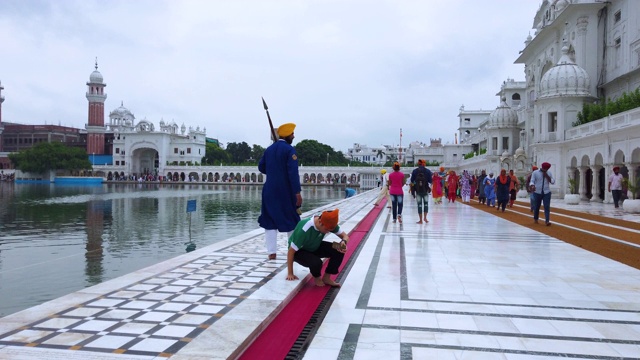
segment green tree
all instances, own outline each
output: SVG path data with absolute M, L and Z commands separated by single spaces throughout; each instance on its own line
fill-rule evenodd
M 257 163 L 264 153 L 265 150 L 266 149 L 261 146 L 256 144 L 254 144 L 251 150 L 251 158 Z
M 229 163 L 229 157 L 226 151 L 217 144 L 213 143 L 206 143 L 205 155 L 202 159 L 202 164 L 211 165 L 215 165 L 221 163 Z
M 394 154 L 388 154 L 387 157 L 387 161 L 385 164 L 385 166 L 392 166 L 394 162 L 395 162 L 398 160 L 398 156 Z
M 382 149 L 378 149 L 377 152 L 376 156 L 378 160 L 378 164 L 379 162 L 381 165 L 383 159 L 386 154 Z
M 340 166 L 349 164 L 349 162 L 341 151 L 336 152 L 333 148 L 328 145 L 319 142 L 315 140 L 311 140 L 305 139 L 295 145 L 295 147 L 299 163 L 306 165 L 313 166 L 331 165 L 332 166 Z
M 251 156 L 252 148 L 244 141 L 240 143 L 228 143 L 226 150 L 233 164 L 241 164 L 247 161 Z
M 25 172 L 42 173 L 51 170 L 66 170 L 75 171 L 87 169 L 91 169 L 92 166 L 85 149 L 73 147 L 69 147 L 60 142 L 42 142 L 29 149 L 23 150 L 17 153 L 13 153 L 9 154 L 9 158 L 18 169 Z
M 620 97 L 613 101 L 609 97 L 605 103 L 602 99 L 599 103 L 584 103 L 582 111 L 577 113 L 577 121 L 571 124 L 577 126 L 601 119 L 609 115 L 613 115 L 640 107 L 640 87 L 634 91 L 629 93 L 623 92 Z

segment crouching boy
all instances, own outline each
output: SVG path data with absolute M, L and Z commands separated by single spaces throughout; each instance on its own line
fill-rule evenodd
M 333 287 L 340 287 L 341 284 L 336 282 L 331 279 L 331 275 L 337 274 L 347 249 L 347 245 L 349 238 L 347 234 L 338 227 L 339 213 L 339 209 L 322 212 L 319 216 L 314 216 L 300 221 L 289 238 L 288 242 L 287 265 L 288 269 L 287 280 L 297 280 L 298 278 L 293 272 L 293 261 L 305 267 L 309 268 L 317 286 L 329 285 Z M 323 241 L 324 236 L 330 232 L 338 236 L 342 240 L 339 242 L 331 242 Z M 329 258 L 329 262 L 324 274 L 321 278 L 322 258 Z

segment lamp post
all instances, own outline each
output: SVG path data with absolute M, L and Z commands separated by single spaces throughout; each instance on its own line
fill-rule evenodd
M 328 166 L 329 154 L 328 152 L 326 155 L 326 166 Z

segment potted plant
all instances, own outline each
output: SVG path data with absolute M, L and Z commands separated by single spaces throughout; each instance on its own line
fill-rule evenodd
M 520 184 L 520 188 L 516 195 L 518 199 L 519 198 L 528 198 L 529 196 L 529 194 L 526 189 L 527 189 L 528 184 L 526 184 L 526 180 L 524 176 L 519 176 L 518 179 Z
M 580 203 L 580 196 L 577 192 L 577 180 L 574 178 L 570 178 L 569 177 L 568 182 L 569 193 L 565 194 L 564 198 L 565 204 L 572 205 L 576 205 Z
M 626 178 L 623 180 L 623 184 L 627 191 L 629 198 L 623 201 L 622 207 L 625 212 L 634 213 L 640 213 L 640 199 L 637 199 L 638 193 L 638 186 L 637 182 L 633 182 Z

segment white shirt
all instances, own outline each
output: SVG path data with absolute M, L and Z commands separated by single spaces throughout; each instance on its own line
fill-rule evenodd
M 618 173 L 617 176 L 615 173 L 610 176 L 609 180 L 609 184 L 610 190 L 622 190 L 622 184 L 623 178 L 622 174 Z
M 544 178 L 544 173 L 540 168 L 532 173 L 531 179 L 529 185 L 535 185 L 535 193 L 540 194 L 544 194 L 551 193 L 549 184 L 555 184 L 555 179 L 552 174 L 548 169 L 545 173 L 549 176 L 550 180 Z

